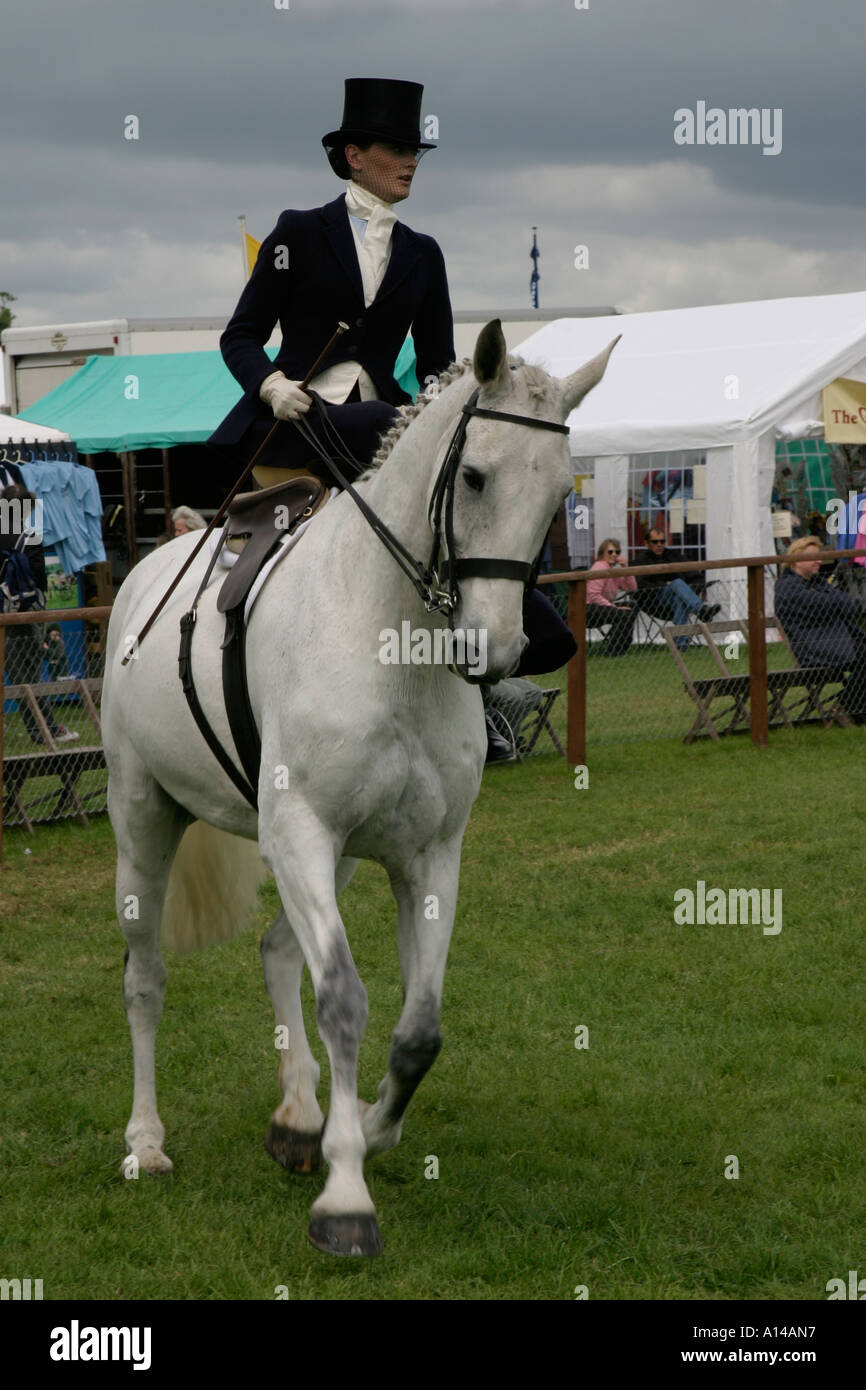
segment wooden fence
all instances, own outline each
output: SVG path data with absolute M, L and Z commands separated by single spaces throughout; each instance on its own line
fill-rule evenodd
M 747 569 L 748 600 L 749 720 L 752 740 L 758 747 L 768 748 L 769 732 L 764 567 L 797 563 L 782 555 L 717 560 L 593 570 L 560 572 L 541 576 L 539 582 L 542 587 L 564 582 L 568 585 L 568 624 L 578 643 L 578 652 L 567 667 L 567 757 L 572 764 L 586 763 L 586 584 L 589 579 L 628 576 L 678 574 L 727 569 Z M 87 820 L 82 806 L 76 806 L 75 782 L 83 767 L 82 754 L 102 753 L 98 714 L 92 697 L 101 689 L 101 677 L 79 678 L 67 682 L 14 687 L 5 685 L 4 670 L 7 627 L 81 619 L 88 623 L 107 623 L 110 606 L 0 615 L 0 859 L 2 855 L 4 780 L 4 700 L 11 697 L 26 701 L 39 720 L 37 698 L 56 693 L 79 694 L 100 739 L 98 748 L 58 748 L 45 730 L 45 751 L 6 758 L 8 781 L 20 780 L 20 774 L 57 773 L 64 784 L 64 798 L 79 817 Z M 853 550 L 820 551 L 820 559 L 836 561 L 863 554 Z M 27 768 L 15 766 L 19 760 L 27 761 Z
M 748 602 L 749 710 L 752 743 L 765 749 L 769 744 L 768 696 L 764 567 L 796 563 L 804 558 L 802 554 L 790 559 L 783 555 L 660 564 L 551 573 L 539 577 L 539 585 L 568 584 L 568 624 L 578 643 L 578 652 L 567 667 L 567 757 L 572 765 L 586 764 L 586 584 L 589 579 L 650 575 L 679 575 L 723 569 L 747 569 Z M 863 557 L 863 551 L 848 550 L 811 552 L 810 558 L 825 561 Z
M 47 610 L 0 615 L 0 859 L 2 855 L 4 805 L 7 800 L 13 801 L 27 828 L 32 828 L 18 790 L 29 776 L 58 776 L 62 790 L 58 809 L 72 812 L 83 823 L 87 823 L 86 811 L 77 790 L 77 782 L 83 772 L 104 764 L 99 716 L 94 698 L 101 692 L 102 677 L 82 677 L 50 682 L 5 684 L 6 627 L 36 625 L 76 620 L 103 625 L 103 634 L 111 611 L 110 606 Z M 95 741 L 89 746 L 58 745 L 53 739 L 38 702 L 56 695 L 74 695 L 80 699 L 94 729 Z M 5 701 L 11 698 L 28 707 L 35 725 L 40 729 L 42 743 L 33 751 L 4 757 Z

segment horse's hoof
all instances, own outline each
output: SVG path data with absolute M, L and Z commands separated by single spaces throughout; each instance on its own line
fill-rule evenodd
M 174 1166 L 171 1159 L 158 1148 L 148 1148 L 138 1155 L 130 1153 L 126 1156 L 121 1165 L 121 1174 L 126 1179 L 137 1178 L 140 1172 L 146 1173 L 153 1176 L 160 1176 L 172 1173 Z
M 334 1255 L 371 1257 L 382 1253 L 384 1245 L 375 1215 L 334 1215 L 312 1216 L 308 1234 L 311 1244 L 321 1251 Z
M 265 1142 L 265 1146 L 270 1155 L 287 1170 L 303 1174 L 312 1174 L 319 1171 L 322 1165 L 321 1134 L 305 1133 L 293 1130 L 272 1121 Z

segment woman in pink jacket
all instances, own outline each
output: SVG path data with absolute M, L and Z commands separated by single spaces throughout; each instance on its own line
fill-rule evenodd
M 587 581 L 587 628 L 609 626 L 607 638 L 602 648 L 602 655 L 617 656 L 627 653 L 631 643 L 632 630 L 636 609 L 630 605 L 616 602 L 619 592 L 631 593 L 636 591 L 637 586 L 635 576 L 611 576 L 607 578 Z M 592 570 L 623 566 L 621 543 L 615 539 L 607 538 L 601 542 L 597 549 L 597 561 L 592 565 Z

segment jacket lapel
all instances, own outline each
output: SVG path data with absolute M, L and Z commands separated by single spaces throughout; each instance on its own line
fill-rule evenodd
M 420 258 L 415 237 L 398 221 L 394 226 L 392 240 L 391 254 L 384 278 L 374 301 L 377 304 L 393 292 L 414 269 Z
M 342 195 L 322 209 L 325 237 L 333 253 L 349 280 L 360 305 L 364 305 L 363 285 L 355 242 L 345 203 L 346 198 Z M 382 283 L 373 303 L 378 303 L 391 294 L 415 268 L 421 258 L 415 236 L 398 221 L 394 226 L 390 260 Z
M 362 307 L 364 303 L 363 286 L 355 243 L 345 203 L 345 196 L 342 195 L 331 203 L 324 206 L 322 210 L 325 237 L 334 255 L 350 282 L 356 297 Z

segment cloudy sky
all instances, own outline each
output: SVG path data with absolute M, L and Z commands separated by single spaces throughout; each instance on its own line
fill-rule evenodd
M 866 12 L 859 0 L 577 0 L 440 0 L 61 0 L 0 0 L 3 61 L 0 134 L 5 197 L 0 204 L 0 289 L 16 294 L 16 326 L 123 316 L 230 315 L 242 284 L 237 215 L 245 212 L 250 232 L 262 239 L 282 208 L 319 206 L 342 190 L 327 164 L 319 138 L 340 123 L 345 76 L 401 77 L 425 83 L 423 113 L 438 116 L 440 147 L 423 161 L 401 220 L 436 237 L 445 252 L 455 309 L 528 307 L 531 225 L 539 226 L 541 307 L 612 304 L 633 310 L 863 289 L 866 278 L 863 64 Z M 782 152 L 765 156 L 760 145 L 677 145 L 674 112 L 697 105 L 781 109 Z M 140 140 L 124 140 L 124 118 L 139 117 Z M 576 245 L 588 247 L 589 268 L 574 268 Z

